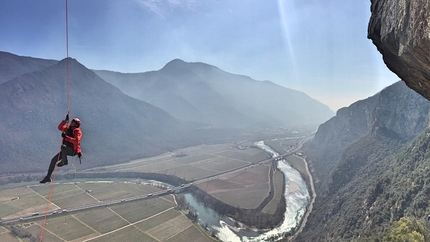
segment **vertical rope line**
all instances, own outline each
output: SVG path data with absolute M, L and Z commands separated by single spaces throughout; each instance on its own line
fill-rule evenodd
M 70 114 L 70 76 L 69 63 L 68 42 L 68 0 L 66 0 L 66 65 L 67 85 L 67 95 L 68 101 L 67 99 L 68 105 L 68 114 Z M 54 171 L 54 175 L 52 180 L 51 183 L 50 193 L 49 193 L 47 206 L 46 206 L 44 219 L 42 225 L 42 229 L 40 234 L 39 241 L 42 242 L 43 240 L 43 235 L 45 228 L 48 213 L 51 202 L 51 198 L 53 193 L 54 185 L 56 183 L 54 183 L 56 176 L 57 169 L 57 165 L 55 165 Z M 60 151 L 58 154 L 57 159 L 57 163 L 60 159 L 61 149 L 61 145 L 60 147 Z
M 39 239 L 39 242 L 42 242 L 43 238 L 43 235 L 47 219 L 47 216 L 51 202 L 51 198 L 53 193 L 54 185 L 55 183 L 54 182 L 56 177 L 57 169 L 57 165 L 55 165 L 54 171 L 54 175 L 52 180 L 51 182 L 51 186 L 49 195 L 47 201 L 48 199 L 48 202 L 45 211 L 44 219 L 42 224 L 42 228 Z M 59 151 L 57 158 L 57 162 L 58 162 L 60 158 L 61 150 Z
M 70 114 L 71 105 L 70 104 L 70 75 L 69 64 L 68 39 L 69 39 L 68 36 L 68 0 L 66 0 L 66 60 L 67 78 L 67 84 L 68 102 L 68 113 Z

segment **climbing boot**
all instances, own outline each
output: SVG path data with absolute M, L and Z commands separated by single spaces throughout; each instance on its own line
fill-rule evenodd
M 39 182 L 43 184 L 45 183 L 50 182 L 51 182 L 51 178 L 47 177 L 43 177 L 45 178 Z

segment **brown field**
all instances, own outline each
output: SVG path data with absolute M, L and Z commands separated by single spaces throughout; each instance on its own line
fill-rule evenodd
M 118 215 L 111 209 L 101 208 L 90 210 L 84 213 L 78 213 L 74 216 L 81 221 L 85 221 L 86 224 L 101 234 L 118 229 L 127 225 L 127 221 L 122 219 L 117 219 Z M 111 221 L 110 223 L 106 223 L 105 221 Z
M 99 242 L 97 241 L 104 242 L 108 242 L 129 241 L 146 241 L 150 242 L 154 241 L 154 242 L 158 241 L 142 231 L 138 230 L 133 226 L 129 226 L 122 229 L 121 229 L 119 233 L 116 232 L 105 235 L 92 239 L 84 240 L 86 242 Z
M 175 236 L 168 239 L 167 241 L 170 242 L 181 242 L 188 241 L 201 242 L 205 242 L 209 241 L 206 239 L 208 238 L 202 237 L 202 232 L 193 228 L 194 227 L 189 227 L 181 232 Z
M 156 157 L 134 160 L 127 163 L 100 168 L 105 171 L 133 171 L 150 172 L 174 175 L 187 180 L 193 180 L 214 175 L 259 162 L 268 158 L 265 152 L 258 149 L 249 147 L 252 143 L 245 145 L 239 145 L 231 143 L 226 144 L 208 145 L 204 145 L 182 149 L 174 152 L 170 152 Z
M 190 181 L 210 176 L 214 176 L 225 172 L 257 163 L 268 158 L 268 156 L 264 151 L 254 148 L 249 148 L 253 145 L 250 141 L 245 143 L 235 144 L 203 145 L 184 149 L 154 157 L 146 159 L 135 160 L 124 164 L 106 167 L 103 168 L 108 171 L 140 171 L 161 173 L 174 175 Z M 264 165 L 260 165 L 229 175 L 222 175 L 218 178 L 202 184 L 198 184 L 198 187 L 224 202 L 231 205 L 243 208 L 254 208 L 258 206 L 268 194 L 270 186 L 269 183 L 269 163 Z M 273 204 L 278 204 L 283 191 L 278 186 L 275 196 L 274 201 L 268 204 L 268 211 L 272 211 L 272 207 L 277 207 Z M 295 140 L 284 140 L 282 144 L 288 147 L 298 142 Z M 284 182 L 278 178 L 277 183 Z
M 66 241 L 70 241 L 79 239 L 79 238 L 96 233 L 89 227 L 77 220 L 74 215 L 66 215 L 64 216 L 58 216 L 48 220 L 45 226 L 45 231 L 49 231 L 55 235 L 55 236 L 60 238 Z M 36 222 L 40 227 L 43 221 L 42 219 Z
M 3 200 L 0 204 L 0 214 L 1 218 L 16 217 L 23 216 L 21 215 L 31 214 L 35 212 L 43 211 L 46 206 L 47 201 L 42 195 L 35 192 L 31 189 L 27 187 L 20 187 L 18 188 L 13 188 L 2 190 L 0 190 L 0 196 L 8 197 L 8 200 Z M 7 194 L 14 194 L 14 196 L 10 196 Z
M 215 197 L 233 206 L 243 208 L 256 208 L 263 200 L 267 196 L 269 191 L 268 184 L 256 184 L 243 189 L 233 191 L 229 191 L 213 194 Z
M 218 179 L 199 184 L 198 187 L 202 190 L 210 194 L 220 200 L 231 205 L 243 208 L 256 208 L 264 199 L 268 194 L 270 188 L 269 181 L 269 170 L 270 166 L 266 165 L 259 165 L 231 175 L 222 176 Z
M 2 233 L 0 233 L 0 237 L 2 242 L 19 242 L 28 241 L 30 240 L 17 239 L 19 238 L 15 237 L 9 233 L 9 231 Z
M 168 209 L 174 207 L 175 204 L 170 203 L 165 200 L 157 198 L 152 198 L 150 199 L 133 202 L 133 206 L 127 203 L 120 204 L 112 207 L 112 211 L 116 213 L 119 216 L 128 221 L 133 223 L 139 221 L 140 219 L 152 216 Z
M 150 219 L 145 220 L 135 224 L 141 230 L 149 230 L 154 228 L 166 221 L 170 219 L 172 219 L 182 215 L 178 210 L 173 209 L 169 209 L 161 213 L 156 214 L 149 217 Z
M 266 213 L 274 213 L 276 210 L 277 206 L 281 200 L 281 199 L 283 195 L 283 187 L 284 181 L 283 174 L 279 171 L 278 170 L 274 173 L 273 177 L 274 187 L 274 198 L 264 207 L 262 211 Z
M 193 226 L 193 223 L 188 219 L 184 216 L 180 215 L 165 221 L 159 224 L 159 225 L 148 230 L 146 232 L 153 237 L 160 239 L 162 241 L 164 241 L 168 239 L 173 237 L 189 227 Z

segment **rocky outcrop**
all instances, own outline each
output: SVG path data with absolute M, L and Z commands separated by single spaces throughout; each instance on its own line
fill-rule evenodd
M 420 167 L 430 167 L 430 148 L 428 139 L 430 131 L 423 132 L 428 125 L 430 118 L 430 102 L 420 95 L 406 86 L 403 82 L 399 81 L 370 98 L 355 103 L 348 107 L 338 110 L 336 116 L 320 126 L 313 140 L 305 144 L 303 148 L 314 179 L 317 196 L 312 211 L 302 232 L 297 236 L 296 241 L 379 241 L 384 235 L 384 230 L 392 221 L 396 221 L 403 216 L 407 216 L 405 210 L 412 211 L 421 219 L 427 208 L 427 198 L 428 190 L 419 188 L 413 190 L 410 182 L 405 181 L 411 177 L 424 185 L 430 171 Z M 419 140 L 414 140 L 419 134 L 423 134 Z M 402 184 L 402 191 L 398 190 L 398 184 Z M 423 199 L 419 194 L 420 190 L 425 195 Z M 404 153 L 405 147 L 409 148 L 409 152 Z M 410 145 L 411 140 L 416 143 Z M 407 191 L 410 195 L 404 196 Z
M 334 168 L 338 165 L 346 149 L 359 140 L 370 133 L 374 133 L 380 130 L 390 130 L 390 133 L 402 140 L 409 140 L 413 138 L 423 130 L 428 125 L 430 104 L 427 100 L 407 87 L 403 82 L 399 81 L 383 90 L 375 95 L 364 100 L 359 101 L 349 106 L 338 110 L 336 116 L 319 126 L 318 130 L 315 135 L 314 139 L 304 145 L 304 149 L 307 155 L 307 159 L 315 170 L 314 179 L 319 190 L 324 189 Z
M 430 3 L 426 0 L 416 0 L 412 1 L 402 0 L 371 0 L 371 10 L 372 14 L 369 22 L 368 31 L 368 37 L 374 44 L 382 55 L 385 63 L 389 69 L 395 73 L 411 88 L 426 98 L 430 100 L 430 24 Z

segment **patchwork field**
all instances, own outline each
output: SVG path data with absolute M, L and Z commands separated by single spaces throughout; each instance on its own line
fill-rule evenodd
M 104 167 L 91 170 L 96 171 L 100 170 L 107 171 L 119 171 L 123 172 L 130 171 L 152 172 L 157 173 L 174 175 L 187 180 L 194 180 L 209 176 L 211 176 L 238 168 L 247 166 L 251 164 L 255 164 L 268 158 L 267 154 L 262 150 L 249 147 L 253 144 L 249 142 L 248 143 L 236 144 L 231 143 L 214 145 L 203 145 L 179 150 L 161 155 L 156 157 L 134 160 L 127 163 Z
M 218 177 L 218 179 L 199 184 L 198 187 L 202 190 L 212 195 L 225 203 L 243 208 L 256 208 L 263 200 L 267 195 L 270 189 L 269 184 L 269 166 L 265 165 L 260 165 L 231 175 Z
M 56 215 L 48 217 L 44 232 L 43 241 L 92 241 L 213 241 L 210 237 L 175 208 L 175 200 L 173 195 L 168 195 L 114 205 L 85 210 L 81 212 L 61 212 L 65 208 L 72 207 L 156 192 L 159 188 L 139 183 L 104 181 L 95 182 L 83 181 L 74 181 L 64 181 L 56 182 L 49 211 L 59 211 Z M 228 204 L 243 208 L 255 208 L 264 200 L 270 189 L 270 162 L 260 165 L 256 164 L 269 156 L 263 151 L 252 147 L 252 142 L 236 144 L 203 145 L 171 152 L 155 157 L 130 161 L 124 164 L 92 169 L 89 171 L 117 172 L 137 171 L 160 173 L 175 175 L 189 181 L 217 175 L 215 179 L 198 184 L 199 188 Z M 34 213 L 44 214 L 49 194 L 50 185 L 42 185 L 20 186 L 13 188 L 0 188 L 0 215 L 2 219 L 15 218 L 22 216 L 28 216 Z M 31 241 L 30 237 L 38 239 L 41 231 L 42 219 L 31 219 L 9 226 L 0 227 L 0 241 Z M 269 213 L 273 213 L 282 196 L 283 176 L 278 172 L 273 173 L 274 197 L 262 211 Z M 20 238 L 11 235 L 12 228 L 16 228 L 22 233 Z M 231 174 L 226 173 L 232 170 L 249 166 L 253 166 Z M 282 146 L 289 147 L 290 143 Z
M 43 242 L 56 241 L 92 241 L 182 241 L 183 237 L 190 241 L 214 241 L 208 235 L 203 232 L 183 214 L 175 208 L 175 200 L 173 195 L 168 195 L 102 207 L 75 212 L 67 212 L 61 210 L 71 205 L 76 206 L 91 203 L 96 203 L 102 200 L 122 198 L 158 191 L 160 189 L 149 185 L 124 182 L 75 182 L 64 184 L 55 184 L 50 211 L 59 211 L 56 215 L 48 216 L 43 235 Z M 13 217 L 26 216 L 36 213 L 44 214 L 51 185 L 35 185 L 0 190 L 2 219 Z M 36 218 L 0 227 L 0 241 L 5 242 L 32 241 L 38 241 L 43 226 L 43 218 Z M 19 231 L 19 237 L 12 235 L 10 230 Z

